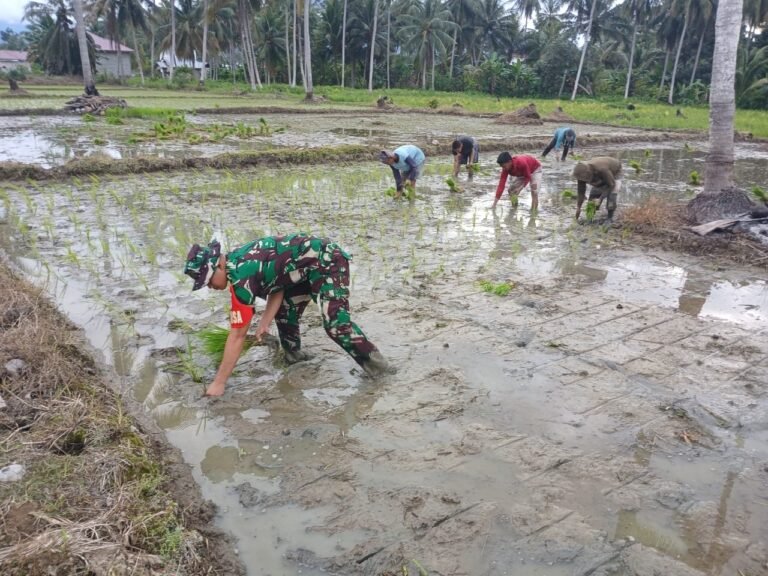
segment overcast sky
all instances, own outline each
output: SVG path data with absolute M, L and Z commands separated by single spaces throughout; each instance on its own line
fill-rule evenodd
M 28 0 L 0 0 L 0 21 L 17 24 L 21 22 L 24 7 Z

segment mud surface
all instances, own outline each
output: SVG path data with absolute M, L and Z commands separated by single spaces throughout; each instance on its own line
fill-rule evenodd
M 3 246 L 30 275 L 45 280 L 61 306 L 85 331 L 122 378 L 124 385 L 182 451 L 205 495 L 220 506 L 219 524 L 238 538 L 240 554 L 252 575 L 420 573 L 454 575 L 763 574 L 768 570 L 768 491 L 768 330 L 768 287 L 763 272 L 658 250 L 615 248 L 620 231 L 572 224 L 573 201 L 561 197 L 573 163 L 546 162 L 539 217 L 529 218 L 527 194 L 513 210 L 505 199 L 495 214 L 489 210 L 497 178 L 492 158 L 485 156 L 482 174 L 469 184 L 461 175 L 462 194 L 450 194 L 444 181 L 450 170 L 447 158 L 431 159 L 413 205 L 395 202 L 382 195 L 392 182 L 387 167 L 371 163 L 322 171 L 297 169 L 186 173 L 16 186 L 8 191 L 1 230 Z M 242 359 L 223 399 L 212 401 L 199 398 L 215 369 L 203 356 L 190 330 L 226 321 L 226 294 L 191 292 L 180 266 L 190 243 L 207 239 L 215 230 L 229 247 L 266 233 L 288 232 L 299 229 L 335 238 L 353 253 L 353 317 L 399 368 L 399 373 L 374 382 L 363 377 L 349 358 L 326 338 L 318 317 L 307 309 L 303 345 L 315 358 L 287 368 L 265 348 L 253 348 Z M 589 151 L 641 162 L 640 174 L 627 173 L 620 206 L 656 193 L 684 199 L 694 187 L 684 184 L 691 170 L 700 170 L 703 153 L 669 145 L 662 148 L 602 148 Z M 767 164 L 763 147 L 740 145 L 737 175 L 743 185 L 760 184 Z M 507 297 L 483 292 L 479 280 L 512 285 Z
M 190 138 L 192 133 L 175 138 L 151 138 L 144 135 L 151 133 L 156 120 L 127 118 L 122 125 L 108 124 L 103 116 L 87 123 L 77 116 L 47 117 L 26 116 L 0 117 L 0 138 L 4 139 L 0 152 L 0 162 L 19 162 L 49 168 L 71 161 L 98 155 L 119 159 L 131 159 L 154 156 L 162 158 L 206 158 L 229 152 L 256 151 L 274 148 L 308 148 L 329 147 L 351 144 L 392 148 L 410 142 L 429 149 L 436 143 L 447 151 L 453 138 L 469 131 L 481 142 L 481 149 L 498 150 L 508 147 L 523 149 L 544 148 L 558 124 L 546 123 L 542 126 L 502 126 L 487 118 L 403 113 L 341 112 L 327 111 L 323 113 L 291 114 L 287 113 L 255 114 L 186 114 L 186 120 L 192 127 L 210 129 L 217 125 L 244 125 L 258 128 L 260 117 L 267 121 L 271 134 L 241 138 L 233 135 L 216 142 L 198 142 Z M 662 138 L 660 133 L 636 129 L 574 124 L 582 143 L 683 139 L 699 140 L 700 135 L 670 134 Z

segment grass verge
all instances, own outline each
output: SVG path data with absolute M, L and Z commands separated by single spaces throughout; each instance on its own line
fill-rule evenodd
M 228 560 L 224 536 L 210 529 L 211 506 L 190 498 L 191 478 L 185 481 L 158 445 L 126 411 L 123 401 L 104 384 L 104 376 L 88 353 L 84 352 L 80 333 L 50 304 L 41 291 L 27 284 L 0 261 L 3 278 L 0 295 L 4 305 L 0 315 L 0 468 L 12 464 L 23 465 L 23 476 L 15 481 L 0 483 L 0 573 L 10 575 L 47 574 L 242 574 L 238 561 Z

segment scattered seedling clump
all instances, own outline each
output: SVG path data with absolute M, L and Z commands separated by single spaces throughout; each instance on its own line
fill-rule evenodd
M 493 294 L 499 296 L 507 296 L 511 292 L 514 287 L 513 283 L 506 282 L 496 283 L 489 281 L 485 280 L 481 280 L 479 283 L 481 290 L 486 293 Z
M 572 189 L 564 189 L 562 192 L 561 197 L 564 199 L 571 199 L 575 198 L 576 194 L 575 193 Z
M 629 160 L 629 165 L 634 169 L 636 174 L 638 174 L 642 172 L 642 168 L 640 162 L 636 160 Z
M 752 194 L 760 201 L 767 205 L 768 205 L 768 194 L 765 190 L 758 186 L 754 186 L 751 190 Z
M 698 171 L 694 170 L 690 172 L 689 177 L 689 184 L 697 186 L 702 184 L 702 180 L 701 176 Z

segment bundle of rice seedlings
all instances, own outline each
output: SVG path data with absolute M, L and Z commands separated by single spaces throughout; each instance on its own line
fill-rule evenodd
M 229 332 L 227 328 L 214 325 L 210 325 L 197 332 L 196 336 L 201 343 L 203 351 L 213 360 L 217 363 L 221 361 Z M 277 343 L 277 339 L 271 335 L 265 335 L 262 340 L 258 340 L 252 335 L 248 335 L 245 340 L 243 352 L 247 351 L 251 347 L 255 345 L 268 345 L 272 347 Z
M 588 201 L 586 207 L 586 221 L 592 221 L 596 214 L 598 205 L 596 202 Z
M 461 192 L 461 189 L 456 182 L 452 177 L 448 177 L 445 181 L 449 188 L 450 192 L 455 193 Z

